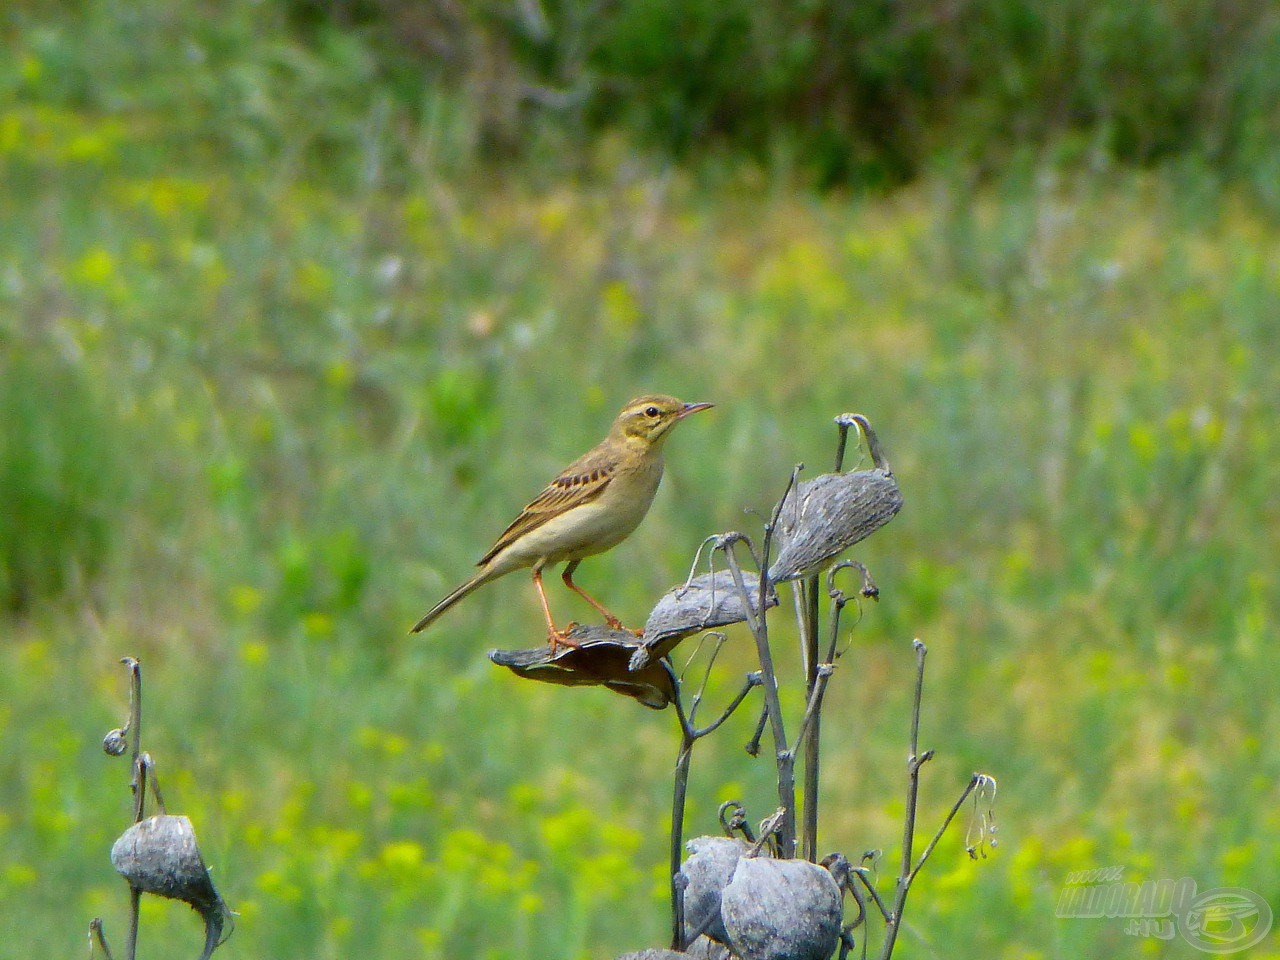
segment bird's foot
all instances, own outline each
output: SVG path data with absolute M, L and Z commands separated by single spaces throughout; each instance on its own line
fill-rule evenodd
M 631 634 L 638 638 L 644 636 L 644 629 L 639 629 L 627 628 L 618 618 L 610 614 L 605 614 L 605 622 L 612 630 Z
M 550 646 L 551 654 L 554 655 L 558 646 L 563 646 L 576 649 L 582 647 L 581 643 L 570 639 L 569 635 L 579 624 L 575 621 L 571 621 L 564 630 L 550 629 L 548 636 L 548 645 Z
M 613 630 L 632 634 L 638 638 L 643 636 L 645 630 L 641 629 L 626 628 L 622 622 L 617 617 L 606 614 L 605 617 L 607 625 Z

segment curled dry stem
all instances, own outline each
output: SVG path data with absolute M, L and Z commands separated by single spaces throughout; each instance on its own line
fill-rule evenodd
M 994 847 L 998 846 L 997 829 L 995 823 L 994 806 L 998 785 L 994 778 L 984 774 L 975 774 L 976 783 L 973 795 L 973 810 L 965 839 L 965 847 L 971 859 L 986 858 L 986 846 Z
M 736 831 L 742 833 L 744 839 L 749 843 L 755 843 L 754 833 L 746 816 L 746 809 L 742 802 L 737 800 L 730 800 L 721 804 L 718 810 L 718 818 L 727 837 L 732 837 Z

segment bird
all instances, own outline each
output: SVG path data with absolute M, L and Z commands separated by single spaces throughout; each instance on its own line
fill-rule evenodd
M 412 634 L 424 630 L 444 612 L 483 585 L 517 569 L 532 568 L 532 578 L 547 625 L 549 643 L 553 655 L 558 645 L 579 646 L 567 637 L 575 623 L 562 630 L 556 628 L 542 582 L 543 569 L 567 561 L 561 577 L 566 586 L 592 605 L 615 631 L 624 629 L 620 620 L 572 580 L 582 559 L 607 551 L 627 538 L 645 517 L 654 498 L 664 470 L 663 446 L 673 427 L 691 414 L 713 407 L 713 403 L 687 403 L 669 395 L 653 394 L 636 398 L 622 407 L 605 439 L 567 467 L 529 503 L 478 562 L 478 571 L 428 611 L 411 629 Z

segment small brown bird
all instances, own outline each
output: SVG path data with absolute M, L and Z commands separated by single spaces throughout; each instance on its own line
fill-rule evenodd
M 558 644 L 575 645 L 566 638 L 569 631 L 556 629 L 542 583 L 543 568 L 568 560 L 562 575 L 563 582 L 601 613 L 611 628 L 622 629 L 620 620 L 573 582 L 572 576 L 582 559 L 611 549 L 631 534 L 646 515 L 658 488 L 664 468 L 662 446 L 672 427 L 690 414 L 712 407 L 710 403 L 686 403 L 667 395 L 646 395 L 629 402 L 617 416 L 606 439 L 566 468 L 521 513 L 477 564 L 480 570 L 431 609 L 411 630 L 422 631 L 446 610 L 484 584 L 514 570 L 532 567 L 532 577 L 548 626 L 548 640 L 553 650 Z

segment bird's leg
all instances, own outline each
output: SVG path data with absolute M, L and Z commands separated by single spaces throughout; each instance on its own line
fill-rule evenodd
M 553 655 L 557 646 L 562 645 L 576 648 L 582 645 L 569 639 L 568 635 L 573 625 L 562 631 L 556 628 L 548 604 L 543 585 L 540 567 L 535 567 L 532 575 L 534 584 L 537 591 L 548 627 L 548 642 Z
M 599 612 L 603 615 L 608 626 L 615 630 L 626 630 L 621 621 L 584 590 L 573 582 L 572 575 L 581 561 L 575 559 L 567 565 L 562 574 L 562 579 L 567 587 L 582 597 Z

